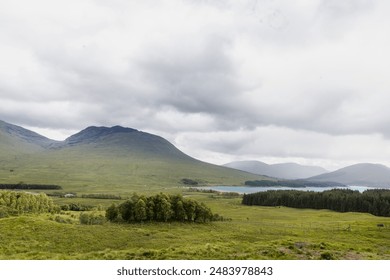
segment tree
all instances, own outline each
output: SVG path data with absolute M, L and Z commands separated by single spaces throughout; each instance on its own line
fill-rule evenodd
M 202 204 L 197 204 L 195 208 L 195 221 L 199 221 L 204 222 L 209 221 L 211 220 L 213 215 L 212 215 L 211 211 L 205 204 L 201 203 Z
M 135 221 L 141 222 L 147 219 L 147 209 L 145 201 L 141 198 L 140 197 L 135 205 L 134 210 L 134 215 Z
M 153 221 L 155 218 L 155 204 L 152 197 L 149 197 L 147 200 L 147 218 L 149 221 Z
M 183 203 L 182 201 L 178 201 L 176 207 L 175 215 L 175 219 L 178 221 L 183 222 L 186 220 L 186 213 L 184 208 Z
M 159 209 L 160 211 L 159 216 L 159 220 L 166 222 L 170 219 L 173 213 L 173 212 L 171 209 L 171 204 L 167 199 L 163 198 L 162 198 Z
M 130 222 L 134 220 L 134 209 L 135 203 L 131 200 L 127 200 L 127 201 L 120 205 L 120 213 L 124 221 Z
M 189 199 L 185 201 L 184 200 L 183 206 L 185 210 L 188 221 L 194 221 L 195 217 L 195 213 L 196 205 L 195 201 Z
M 119 211 L 118 207 L 114 204 L 111 205 L 111 206 L 107 208 L 105 216 L 109 221 L 114 221 L 118 219 Z

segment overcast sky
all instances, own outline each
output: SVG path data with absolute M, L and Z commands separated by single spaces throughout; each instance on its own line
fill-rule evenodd
M 322 166 L 331 170 L 358 162 L 384 163 L 390 167 L 390 1 L 380 0 L 241 0 L 168 0 L 164 1 L 148 0 L 139 1 L 123 0 L 34 0 L 0 0 L 0 120 L 26 127 L 54 139 L 62 139 L 90 125 L 105 126 L 122 125 L 163 136 L 189 155 L 212 163 L 221 164 L 236 160 L 260 160 L 270 163 L 293 161 L 298 163 Z

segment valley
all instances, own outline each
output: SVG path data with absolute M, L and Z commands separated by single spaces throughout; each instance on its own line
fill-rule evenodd
M 183 195 L 205 203 L 215 212 L 231 218 L 231 221 L 216 222 L 203 224 L 181 223 L 106 224 L 102 225 L 79 225 L 77 212 L 64 212 L 60 215 L 65 222 L 57 222 L 52 216 L 43 214 L 36 216 L 30 215 L 0 219 L 1 234 L 0 259 L 303 259 L 307 260 L 314 259 L 390 259 L 390 247 L 388 243 L 390 236 L 390 218 L 378 217 L 360 213 L 338 213 L 326 210 L 295 209 L 283 207 L 250 207 L 241 205 L 240 199 L 231 199 L 197 193 L 188 193 L 184 191 Z M 379 228 L 377 224 L 384 224 L 385 228 Z
M 326 210 L 296 209 L 284 207 L 244 206 L 240 195 L 228 196 L 218 193 L 197 192 L 189 191 L 189 187 L 224 185 L 244 186 L 246 181 L 274 181 L 278 179 L 199 161 L 183 153 L 166 140 L 158 136 L 123 127 L 89 127 L 63 141 L 54 141 L 22 128 L 0 121 L 0 184 L 56 185 L 62 188 L 35 192 L 45 192 L 61 210 L 48 213 L 26 213 L 19 216 L 11 215 L 0 218 L 0 259 L 389 259 L 390 218 L 361 213 L 339 213 Z M 206 205 L 215 213 L 223 216 L 227 220 L 204 223 L 174 222 L 111 223 L 107 221 L 98 225 L 86 225 L 79 222 L 83 211 L 71 211 L 67 205 L 79 205 L 99 215 L 104 215 L 107 208 L 115 202 L 118 206 L 134 194 L 151 196 L 162 192 L 173 195 L 180 194 L 186 199 L 193 199 Z

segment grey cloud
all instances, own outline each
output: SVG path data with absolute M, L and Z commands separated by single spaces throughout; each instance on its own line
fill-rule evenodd
M 166 2 L 144 1 L 93 1 L 82 3 L 70 0 L 61 2 L 59 7 L 51 3 L 44 10 L 26 1 L 21 1 L 26 9 L 18 10 L 17 4 L 2 4 L 0 32 L 1 36 L 0 53 L 0 119 L 32 127 L 59 128 L 77 130 L 89 125 L 124 125 L 143 130 L 159 131 L 185 148 L 184 139 L 193 145 L 189 150 L 225 154 L 309 158 L 341 154 L 347 158 L 349 153 L 341 153 L 343 145 L 337 143 L 344 135 L 390 135 L 387 122 L 390 116 L 387 109 L 389 105 L 387 72 L 389 39 L 387 35 L 388 17 L 384 13 L 386 5 L 383 1 L 348 0 L 308 1 L 308 5 L 297 5 L 284 1 L 174 1 Z M 338 149 L 323 149 L 322 137 Z M 377 140 L 378 146 L 385 147 L 386 139 Z M 367 139 L 360 137 L 359 143 L 368 144 Z M 348 147 L 348 141 L 343 138 L 342 144 Z M 351 148 L 350 154 L 358 153 Z M 216 138 L 207 138 L 208 133 Z
M 155 101 L 157 106 L 170 106 L 181 112 L 192 113 L 200 113 L 219 114 L 230 111 L 234 108 L 234 99 L 240 95 L 244 85 L 241 85 L 237 77 L 232 59 L 226 54 L 229 50 L 229 40 L 216 36 L 210 35 L 203 44 L 198 47 L 192 47 L 189 43 L 184 50 L 179 47 L 171 46 L 176 52 L 161 50 L 160 48 L 158 55 L 147 57 L 140 59 L 139 65 L 147 83 L 153 84 L 157 93 Z
M 365 0 L 345 0 L 341 1 L 333 0 L 321 0 L 319 6 L 319 10 L 324 14 L 335 19 L 337 18 L 352 17 L 359 13 L 366 13 L 375 6 L 375 1 Z

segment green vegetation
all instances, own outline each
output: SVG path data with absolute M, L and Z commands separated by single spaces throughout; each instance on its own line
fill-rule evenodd
M 71 203 L 69 204 L 61 205 L 61 210 L 68 211 L 89 211 L 95 208 L 96 207 L 92 205 L 88 205 L 76 203 Z
M 107 222 L 100 225 L 82 224 L 79 217 L 82 212 L 67 211 L 59 214 L 40 214 L 19 216 L 0 219 L 1 236 L 0 251 L 0 259 L 390 259 L 390 218 L 374 216 L 362 213 L 340 213 L 324 210 L 297 209 L 282 207 L 249 207 L 241 204 L 241 199 L 210 198 L 213 194 L 184 192 L 183 197 L 190 198 L 208 205 L 212 211 L 233 219 L 229 221 L 207 223 L 185 223 L 173 222 L 163 223 L 149 222 L 128 224 Z M 105 215 L 104 211 L 92 211 L 87 213 Z M 382 223 L 384 227 L 377 226 Z
M 106 221 L 106 219 L 104 215 L 98 212 L 94 211 L 95 212 L 84 212 L 80 214 L 79 218 L 80 224 L 89 225 L 103 225 Z
M 34 194 L 22 192 L 4 191 L 0 191 L 0 217 L 5 217 L 11 215 L 18 215 L 26 213 L 41 213 L 54 211 L 55 207 L 52 200 L 42 193 L 38 194 Z
M 342 212 L 357 212 L 370 213 L 377 216 L 385 216 L 390 217 L 390 190 L 379 189 L 367 190 L 362 193 L 356 191 L 345 189 L 334 189 L 329 191 L 319 192 L 311 192 L 291 190 L 284 190 L 261 192 L 244 195 L 242 203 L 246 205 L 277 206 L 284 206 L 298 208 L 327 209 Z
M 203 203 L 199 203 L 195 200 L 183 198 L 181 195 L 169 195 L 161 193 L 156 195 L 147 197 L 142 195 L 140 196 L 134 194 L 132 198 L 117 206 L 113 204 L 107 209 L 106 214 L 107 219 L 111 221 L 124 221 L 129 223 L 136 222 L 152 221 L 163 222 L 171 222 L 175 221 L 180 222 L 203 222 L 218 220 L 223 220 L 223 218 L 218 215 L 213 215 L 210 209 Z
M 80 197 L 85 198 L 102 199 L 111 199 L 121 200 L 122 198 L 122 197 L 118 195 L 108 194 L 84 194 Z
M 0 189 L 19 190 L 57 190 L 62 189 L 62 187 L 57 185 L 52 185 L 32 184 L 26 184 L 22 182 L 21 182 L 17 184 L 0 184 Z
M 186 178 L 184 178 L 180 181 L 184 184 L 187 185 L 191 185 L 195 186 L 198 185 L 198 182 L 194 180 Z
M 215 194 L 219 197 L 231 198 L 235 198 L 241 196 L 239 193 L 235 192 L 222 192 L 215 190 L 210 189 L 194 188 L 188 188 L 188 191 L 191 192 L 209 193 Z M 214 198 L 216 196 L 210 196 Z

